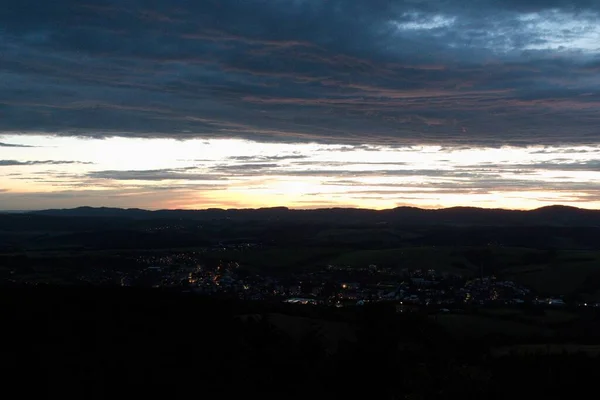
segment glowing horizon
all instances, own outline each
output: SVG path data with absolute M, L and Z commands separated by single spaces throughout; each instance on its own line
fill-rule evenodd
M 404 206 L 427 208 L 444 208 L 462 206 L 526 210 L 557 204 L 600 210 L 599 171 L 600 146 L 467 148 L 444 148 L 440 146 L 424 146 L 398 147 L 358 145 L 354 146 L 311 143 L 265 143 L 236 139 L 194 139 L 190 140 L 114 138 L 98 139 L 35 135 L 4 135 L 0 140 L 4 145 L 0 150 L 0 210 L 19 210 L 89 206 L 132 207 L 150 209 L 260 208 L 281 206 L 300 209 L 343 207 L 386 209 Z

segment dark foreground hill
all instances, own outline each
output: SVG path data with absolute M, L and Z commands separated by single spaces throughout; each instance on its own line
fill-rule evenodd
M 1 288 L 0 302 L 3 306 L 3 349 L 1 368 L 3 388 L 7 393 L 19 393 L 19 397 L 31 398 L 34 393 L 45 397 L 102 399 L 107 398 L 242 398 L 280 399 L 365 398 L 397 399 L 406 398 L 435 399 L 473 398 L 500 399 L 562 398 L 592 393 L 600 376 L 596 359 L 576 354 L 490 356 L 489 345 L 498 344 L 501 338 L 458 340 L 447 335 L 420 316 L 400 315 L 384 305 L 362 308 L 349 312 L 289 307 L 275 310 L 260 304 L 246 304 L 155 290 L 67 288 Z M 344 325 L 351 334 L 333 351 L 324 345 L 323 320 Z M 313 320 L 312 329 L 297 332 L 295 318 Z M 272 322 L 274 313 L 286 316 L 287 328 Z

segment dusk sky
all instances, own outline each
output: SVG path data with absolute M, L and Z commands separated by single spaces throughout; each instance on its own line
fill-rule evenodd
M 525 209 L 554 204 L 600 209 L 600 0 L 263 0 L 20 0 L 7 2 L 0 10 L 0 210 L 17 210 L 101 206 L 160 208 L 354 207 L 389 208 L 408 205 L 429 208 L 460 206 Z

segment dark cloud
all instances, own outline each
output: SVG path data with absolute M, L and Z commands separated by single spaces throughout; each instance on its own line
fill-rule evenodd
M 532 154 L 577 154 L 596 153 L 600 153 L 600 149 L 596 148 L 586 149 L 562 148 L 551 148 L 549 149 L 543 149 L 529 152 Z
M 504 172 L 509 171 L 513 173 L 516 171 L 522 171 L 525 173 L 535 173 L 535 170 L 571 171 L 596 171 L 600 172 L 600 159 L 596 159 L 576 162 L 564 158 L 540 162 L 523 163 L 515 164 L 496 164 L 491 162 L 478 164 L 478 165 L 461 166 L 458 168 L 464 168 L 473 171 L 489 171 Z
M 401 166 L 403 163 L 367 163 L 363 164 L 341 163 L 324 164 L 318 163 L 313 163 L 313 168 L 292 168 L 280 167 L 276 165 L 255 164 L 251 165 L 222 165 L 211 168 L 211 171 L 241 177 L 266 176 L 295 177 L 329 177 L 333 176 L 342 177 L 440 177 L 472 178 L 483 177 L 492 177 L 498 174 L 488 171 L 454 170 L 424 169 L 347 169 L 351 166 L 366 165 L 390 165 Z
M 13 144 L 0 142 L 0 147 L 20 148 L 29 148 L 34 147 L 36 146 L 32 146 L 20 144 Z
M 280 155 L 258 156 L 234 156 L 228 158 L 234 161 L 255 162 L 280 161 L 295 160 L 299 160 L 309 158 L 309 155 L 295 154 L 288 155 Z
M 211 168 L 211 170 L 216 172 L 233 173 L 240 173 L 244 175 L 249 175 L 247 174 L 255 175 L 258 173 L 267 173 L 270 171 L 274 171 L 278 169 L 280 164 L 268 163 L 243 163 L 241 164 L 229 164 L 219 165 Z
M 287 164 L 267 163 L 263 157 L 241 156 L 228 158 L 236 163 L 205 165 L 203 169 L 214 176 L 254 177 L 259 176 L 266 177 L 270 176 L 291 177 L 323 177 L 327 176 L 348 177 L 399 177 L 447 178 L 468 179 L 476 181 L 491 180 L 508 175 L 518 176 L 533 175 L 542 171 L 600 171 L 600 160 L 594 159 L 575 162 L 568 158 L 560 158 L 544 161 L 536 161 L 517 163 L 506 163 L 484 162 L 476 164 L 464 164 L 446 161 L 444 168 L 414 168 L 410 163 L 399 161 L 336 161 L 300 160 Z M 523 187 L 530 185 L 535 186 L 539 183 L 521 179 L 517 179 Z M 253 163 L 243 161 L 255 161 Z
M 588 193 L 595 193 L 600 199 L 600 192 L 587 182 L 580 182 L 571 180 L 559 181 L 529 180 L 523 180 L 512 177 L 507 178 L 500 176 L 476 176 L 475 174 L 467 179 L 466 175 L 461 179 L 441 176 L 439 180 L 430 180 L 422 183 L 378 184 L 371 184 L 358 180 L 346 180 L 342 182 L 329 180 L 322 182 L 323 185 L 335 187 L 340 186 L 340 194 L 362 193 L 366 192 L 374 194 L 412 193 L 426 196 L 432 194 L 484 194 L 504 192 L 505 195 L 512 192 L 531 191 L 551 191 L 555 193 L 563 192 L 567 194 L 575 195 L 579 192 Z M 356 187 L 356 190 L 347 191 L 347 187 Z
M 5 166 L 21 166 L 44 165 L 55 165 L 74 164 L 87 165 L 94 164 L 90 162 L 72 161 L 57 160 L 31 161 L 6 160 L 0 160 L 0 167 Z
M 189 191 L 190 190 L 198 190 L 202 191 L 213 190 L 225 190 L 228 188 L 224 185 L 204 183 L 199 183 L 193 184 L 187 183 L 189 184 L 173 185 L 167 185 L 153 186 L 150 190 L 157 191 L 168 191 L 185 190 Z M 147 186 L 145 190 L 148 190 Z
M 301 161 L 294 163 L 294 165 L 313 166 L 317 165 L 321 167 L 354 167 L 375 166 L 379 166 L 384 165 L 401 167 L 399 166 L 409 165 L 405 162 L 395 161 L 349 161 L 312 161 Z
M 58 0 L 50 2 L 24 0 L 7 3 L 0 14 L 0 53 L 0 133 L 44 133 L 98 137 L 115 135 L 145 137 L 234 137 L 265 141 L 311 141 L 357 145 L 407 145 L 433 143 L 449 146 L 597 144 L 600 118 L 600 84 L 596 78 L 600 63 L 593 39 L 598 35 L 599 2 L 591 0 L 480 0 L 475 3 L 463 0 L 273 0 L 210 0 L 193 2 L 92 0 Z
M 509 9 L 514 9 L 518 11 L 533 12 L 537 12 L 547 10 L 554 10 L 558 9 L 569 10 L 575 10 L 596 9 L 600 8 L 599 4 L 594 0 L 500 0 L 495 1 L 500 9 L 501 8 L 505 7 Z M 489 1 L 486 3 L 495 3 L 493 1 Z
M 380 151 L 381 149 L 380 147 L 367 145 L 357 145 L 353 146 L 343 146 L 336 149 L 334 150 L 336 151 L 341 152 L 345 152 L 366 151 Z M 331 151 L 329 148 L 327 151 Z
M 89 172 L 86 176 L 90 178 L 123 181 L 133 180 L 148 181 L 178 180 L 201 181 L 209 181 L 222 180 L 227 178 L 211 174 L 194 173 L 184 172 L 185 169 L 158 169 L 154 170 L 130 170 L 126 171 L 118 170 L 109 170 Z

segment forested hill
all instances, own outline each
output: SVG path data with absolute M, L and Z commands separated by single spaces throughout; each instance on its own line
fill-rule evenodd
M 292 222 L 328 222 L 361 223 L 401 223 L 407 225 L 520 226 L 587 226 L 600 227 L 600 210 L 589 210 L 563 206 L 550 206 L 528 211 L 458 207 L 432 210 L 409 207 L 402 207 L 386 210 L 339 208 L 308 210 L 296 210 L 283 207 L 250 209 L 164 210 L 151 211 L 140 209 L 133 209 L 81 207 L 72 209 L 58 209 L 31 212 L 27 215 L 45 216 L 123 218 L 143 220 L 152 219 L 182 219 L 202 221 L 223 219 L 237 221 L 273 220 Z

